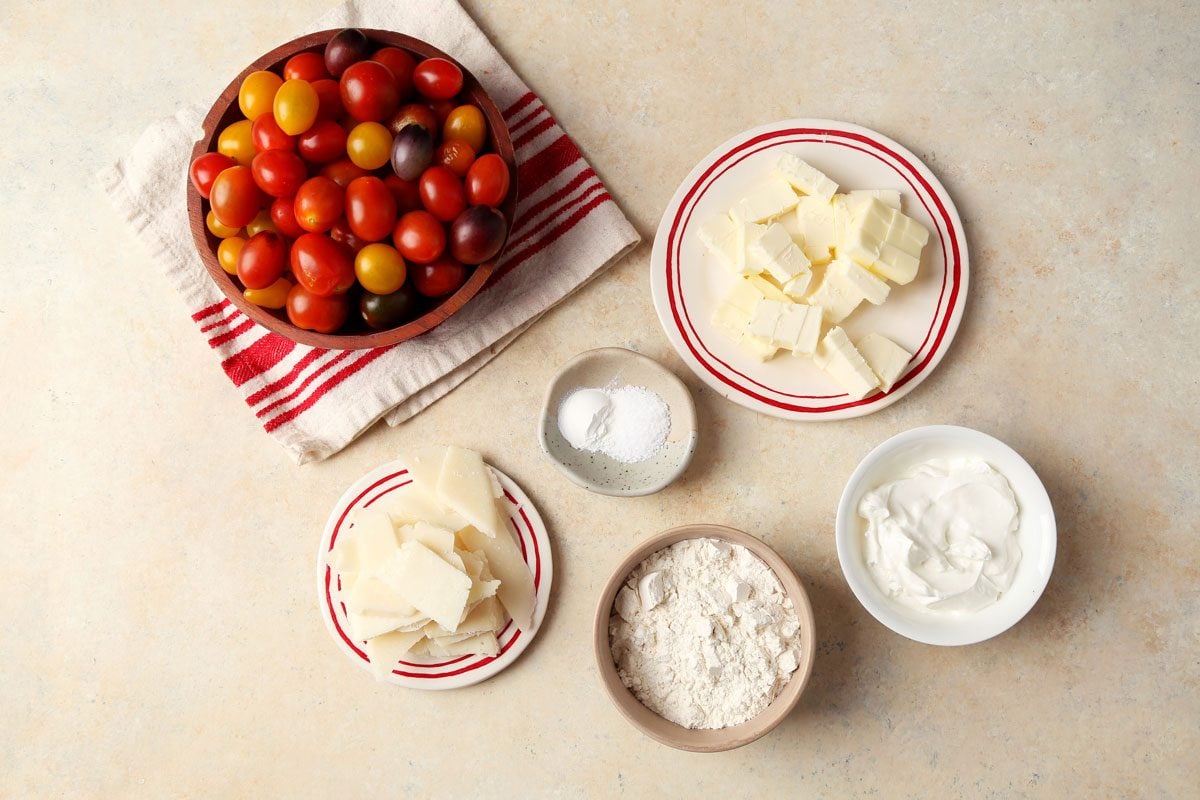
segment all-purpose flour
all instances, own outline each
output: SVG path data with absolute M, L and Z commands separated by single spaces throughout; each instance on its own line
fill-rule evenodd
M 609 627 L 611 651 L 622 681 L 644 705 L 665 718 L 684 727 L 712 729 L 733 726 L 752 718 L 770 704 L 800 663 L 799 620 L 775 573 L 746 548 L 707 538 L 684 540 L 653 554 L 632 571 L 617 596 Z

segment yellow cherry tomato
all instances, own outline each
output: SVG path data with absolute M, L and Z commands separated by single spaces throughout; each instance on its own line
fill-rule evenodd
M 482 112 L 478 107 L 471 105 L 463 105 L 453 109 L 447 117 L 443 125 L 443 140 L 447 141 L 458 140 L 466 142 L 477 153 L 481 152 L 485 142 L 487 128 L 486 121 Z
M 292 79 L 282 83 L 273 99 L 273 111 L 276 123 L 285 133 L 295 136 L 303 133 L 311 127 L 316 119 L 319 108 L 319 96 L 308 81 L 300 79 Z
M 243 114 L 247 119 L 252 121 L 264 114 L 272 112 L 275 95 L 284 80 L 274 73 L 267 71 L 255 71 L 246 77 L 241 85 L 238 96 L 239 106 Z
M 346 148 L 348 157 L 355 165 L 368 170 L 378 169 L 389 162 L 392 145 L 392 136 L 388 128 L 377 122 L 362 122 L 354 127 L 347 137 Z
M 249 223 L 245 227 L 246 234 L 248 238 L 253 236 L 262 231 L 271 231 L 279 233 L 278 227 L 271 218 L 269 210 L 263 210 Z
M 362 248 L 355 257 L 355 271 L 357 279 L 366 290 L 375 294 L 389 294 L 398 290 L 405 283 L 407 270 L 405 261 L 399 252 L 391 246 L 380 243 L 372 243 Z
M 247 119 L 230 124 L 219 133 L 217 148 L 219 152 L 234 159 L 238 164 L 249 167 L 256 153 L 252 138 L 252 122 Z
M 222 239 L 233 237 L 240 233 L 241 229 L 227 226 L 220 222 L 215 213 L 210 210 L 206 218 L 206 224 L 209 231 L 215 236 Z
M 259 306 L 271 309 L 283 309 L 286 305 L 287 297 L 294 284 L 286 278 L 281 277 L 269 286 L 263 289 L 244 289 L 243 293 L 246 300 Z
M 217 250 L 217 258 L 222 268 L 230 275 L 236 275 L 237 259 L 247 239 L 239 236 L 232 236 L 221 240 Z

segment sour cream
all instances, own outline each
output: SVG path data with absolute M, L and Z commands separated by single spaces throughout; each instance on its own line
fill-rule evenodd
M 914 466 L 899 477 L 872 490 L 861 499 L 858 512 L 868 523 L 865 538 L 866 563 L 878 587 L 896 602 L 910 608 L 949 613 L 975 612 L 995 602 L 1012 584 L 1021 556 L 1016 534 L 1019 520 L 1018 502 L 1006 478 L 982 460 L 971 458 L 934 458 Z

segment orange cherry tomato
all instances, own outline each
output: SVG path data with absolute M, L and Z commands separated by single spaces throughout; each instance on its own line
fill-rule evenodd
M 392 136 L 388 128 L 377 122 L 368 121 L 360 123 L 351 130 L 346 140 L 346 151 L 349 158 L 356 165 L 367 170 L 378 169 L 389 162 L 392 146 Z M 347 74 L 359 65 L 355 64 L 351 67 Z
M 319 107 L 319 96 L 310 83 L 304 80 L 294 79 L 283 82 L 274 96 L 273 111 L 277 123 L 284 132 L 290 135 L 299 135 L 309 129 L 316 120 Z
M 256 154 L 252 134 L 253 123 L 249 120 L 240 120 L 225 127 L 218 136 L 217 151 L 231 158 L 241 165 L 249 166 Z
M 442 130 L 444 140 L 452 140 L 457 139 L 467 142 L 476 153 L 482 151 L 486 140 L 487 127 L 485 118 L 482 112 L 478 107 L 471 105 L 461 105 L 453 109 L 446 118 Z
M 225 272 L 231 275 L 237 275 L 237 258 L 246 242 L 245 238 L 237 236 L 222 239 L 218 247 L 217 252 L 218 262 Z
M 382 295 L 397 291 L 404 284 L 406 277 L 406 264 L 399 252 L 391 246 L 383 243 L 375 243 L 367 245 L 358 252 L 355 258 L 355 273 L 360 284 L 369 292 Z
M 251 73 L 244 79 L 239 89 L 238 99 L 240 108 L 243 114 L 248 120 L 253 121 L 262 115 L 271 112 L 276 93 L 284 81 L 276 74 L 270 71 L 260 70 Z
M 206 216 L 206 226 L 211 233 L 217 238 L 224 239 L 236 236 L 243 230 L 239 227 L 226 226 L 219 220 L 214 212 L 210 210 Z
M 461 140 L 446 140 L 436 148 L 434 156 L 434 163 L 439 164 L 446 167 L 459 177 L 465 177 L 476 156 L 475 151 L 469 144 Z
M 248 237 L 252 237 L 258 233 L 264 231 L 280 232 L 271 217 L 269 209 L 259 212 L 253 220 L 245 226 L 245 232 Z
M 281 309 L 286 306 L 287 298 L 293 286 L 292 282 L 283 276 L 267 287 L 262 289 L 246 289 L 242 292 L 246 300 L 259 306 L 271 309 Z

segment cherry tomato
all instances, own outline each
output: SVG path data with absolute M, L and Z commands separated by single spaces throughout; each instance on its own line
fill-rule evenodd
M 301 285 L 296 285 L 289 291 L 286 301 L 287 315 L 292 324 L 300 328 L 325 333 L 332 333 L 342 326 L 348 314 L 348 302 L 344 295 L 336 295 L 329 297 L 322 297 L 309 292 Z
M 252 143 L 258 153 L 273 150 L 295 151 L 296 138 L 287 134 L 280 129 L 274 119 L 273 114 L 265 114 L 258 117 L 252 124 Z
M 466 142 L 459 140 L 447 140 L 437 147 L 434 154 L 434 163 L 447 167 L 458 177 L 464 177 L 475 159 L 475 150 Z
M 406 51 L 395 47 L 383 47 L 371 56 L 371 60 L 384 65 L 391 71 L 394 79 L 398 98 L 402 100 L 408 97 L 412 91 L 412 76 L 416 63 L 412 55 Z
M 508 193 L 510 185 L 510 173 L 507 165 L 501 157 L 495 154 L 487 154 L 476 160 L 468 170 L 465 182 L 467 199 L 470 204 L 497 207 L 502 204 Z
M 203 198 L 208 199 L 210 194 L 212 184 L 218 174 L 225 169 L 234 166 L 237 162 L 232 158 L 224 154 L 216 152 L 209 152 L 200 156 L 192 162 L 189 173 L 192 184 Z
M 256 184 L 267 194 L 276 198 L 294 195 L 307 177 L 307 168 L 299 156 L 292 152 L 284 150 L 268 150 L 257 155 L 252 164 L 252 171 Z
M 238 100 L 241 111 L 248 120 L 253 121 L 262 115 L 271 112 L 275 96 L 283 81 L 277 74 L 263 70 L 250 73 L 243 81 L 239 90 Z
M 453 293 L 465 283 L 468 271 L 464 265 L 446 255 L 430 263 L 414 267 L 411 274 L 413 285 L 419 293 L 427 297 L 436 298 L 444 297 Z
M 389 130 L 379 122 L 361 122 L 348 134 L 346 142 L 346 151 L 349 158 L 354 164 L 368 170 L 378 169 L 389 162 L 392 149 L 392 136 Z
M 349 248 L 352 254 L 356 254 L 369 243 L 367 241 L 355 235 L 352 231 L 347 221 L 344 217 L 335 222 L 327 234 L 333 239 Z
M 428 105 L 417 103 L 403 106 L 392 116 L 387 125 L 393 134 L 397 134 L 410 124 L 416 124 L 426 129 L 432 136 L 438 129 L 437 119 L 432 109 Z
M 255 218 L 262 203 L 262 195 L 255 181 L 250 167 L 238 165 L 220 172 L 214 181 L 210 193 L 211 207 L 217 218 L 223 225 L 235 228 L 241 228 Z
M 309 129 L 316 120 L 319 106 L 319 96 L 311 84 L 304 80 L 294 79 L 283 82 L 274 97 L 273 112 L 277 123 L 284 132 L 290 135 L 299 135 Z
M 344 156 L 347 136 L 342 126 L 331 120 L 320 119 L 311 128 L 297 138 L 297 145 L 300 155 L 308 161 L 315 164 L 327 164 Z
M 342 215 L 344 203 L 344 189 L 329 177 L 319 176 L 306 180 L 296 192 L 294 206 L 297 223 L 306 231 L 316 233 L 327 231 Z
M 263 289 L 269 286 L 282 276 L 288 264 L 288 247 L 282 236 L 272 231 L 263 231 L 249 238 L 241 249 L 237 261 L 237 276 L 246 288 L 255 289 Z
M 399 219 L 393 235 L 393 244 L 406 260 L 420 264 L 430 263 L 439 257 L 446 248 L 446 233 L 441 223 L 426 211 L 417 210 L 407 213 Z
M 288 295 L 294 284 L 285 277 L 281 277 L 268 287 L 261 289 L 253 289 L 247 288 L 242 292 L 246 300 L 259 306 L 272 309 L 281 309 L 285 307 Z
M 241 120 L 231 124 L 222 130 L 218 137 L 217 148 L 218 152 L 227 156 L 244 166 L 249 166 L 256 153 L 252 137 L 252 127 L 253 123 L 249 120 Z
M 259 212 L 253 220 L 245 226 L 246 237 L 252 237 L 262 231 L 280 232 L 271 218 L 269 210 L 264 210 Z
M 459 105 L 452 99 L 443 99 L 430 101 L 430 107 L 434 114 L 437 125 L 436 130 L 441 128 L 452 112 Z
M 384 177 L 384 182 L 392 193 L 395 199 L 398 213 L 403 214 L 413 210 L 417 210 L 423 207 L 420 198 L 418 181 L 406 181 L 393 174 Z
M 318 96 L 318 113 L 317 118 L 321 120 L 337 120 L 344 112 L 341 102 L 339 83 L 331 78 L 324 78 L 311 83 Z
M 217 258 L 220 265 L 225 272 L 232 275 L 237 275 L 237 264 L 238 256 L 247 240 L 239 236 L 232 236 L 222 239 L 217 250 Z
M 216 237 L 222 239 L 233 237 L 239 234 L 242 229 L 238 227 L 227 226 L 220 222 L 213 211 L 210 210 L 206 217 L 206 225 L 209 231 Z
M 286 63 L 283 70 L 283 76 L 285 80 L 299 79 L 311 82 L 330 77 L 324 62 L 324 58 L 321 53 L 309 51 L 300 53 L 290 58 Z
M 503 214 L 492 208 L 485 206 L 473 206 L 461 214 L 451 225 L 449 237 L 449 247 L 451 255 L 457 260 L 467 264 L 479 264 L 493 258 L 503 246 L 507 231 L 507 223 Z
M 366 246 L 356 254 L 354 264 L 356 276 L 360 284 L 369 292 L 382 295 L 397 291 L 404 284 L 406 277 L 406 264 L 399 252 L 388 244 L 374 243 Z
M 480 109 L 472 105 L 462 105 L 453 109 L 446 118 L 442 129 L 443 139 L 448 140 L 458 139 L 467 142 L 475 152 L 480 152 L 485 145 L 487 128 L 485 117 Z
M 295 206 L 294 197 L 283 197 L 274 199 L 270 208 L 270 216 L 278 231 L 288 237 L 293 239 L 297 238 L 305 232 L 300 226 L 295 216 Z
M 353 258 L 349 248 L 327 236 L 313 233 L 306 233 L 293 243 L 290 257 L 292 271 L 299 283 L 311 293 L 321 296 L 344 293 L 355 283 L 355 276 Z
M 446 59 L 440 58 L 429 58 L 419 63 L 415 68 L 413 74 L 413 84 L 419 93 L 431 99 L 450 99 L 461 91 L 463 84 L 463 73 L 458 66 Z
M 342 104 L 351 117 L 359 121 L 384 121 L 395 113 L 399 105 L 399 94 L 397 90 L 395 78 L 388 68 L 377 62 L 368 60 L 358 62 L 348 67 L 341 77 L 339 82 Z
M 347 68 L 353 64 L 366 58 L 369 48 L 369 40 L 363 32 L 355 28 L 349 28 L 341 31 L 333 36 L 328 43 L 324 52 L 324 60 L 327 71 L 335 78 L 340 78 Z
M 419 187 L 422 202 L 426 210 L 441 222 L 452 222 L 466 209 L 467 203 L 463 182 L 445 166 L 433 166 L 424 172 L 420 178 Z
M 393 328 L 415 317 L 420 305 L 420 298 L 410 286 L 406 285 L 393 293 L 382 295 L 366 292 L 362 294 L 359 303 L 360 314 L 368 326 L 377 330 Z
M 347 159 L 343 159 L 324 166 L 320 171 L 320 175 L 329 178 L 344 188 L 353 180 L 370 174 L 370 171 L 360 167 Z
M 397 218 L 397 208 L 395 198 L 382 179 L 372 176 L 367 176 L 354 179 L 345 189 L 345 215 L 351 231 L 357 236 L 369 242 L 384 240 L 391 234 L 395 226 Z

